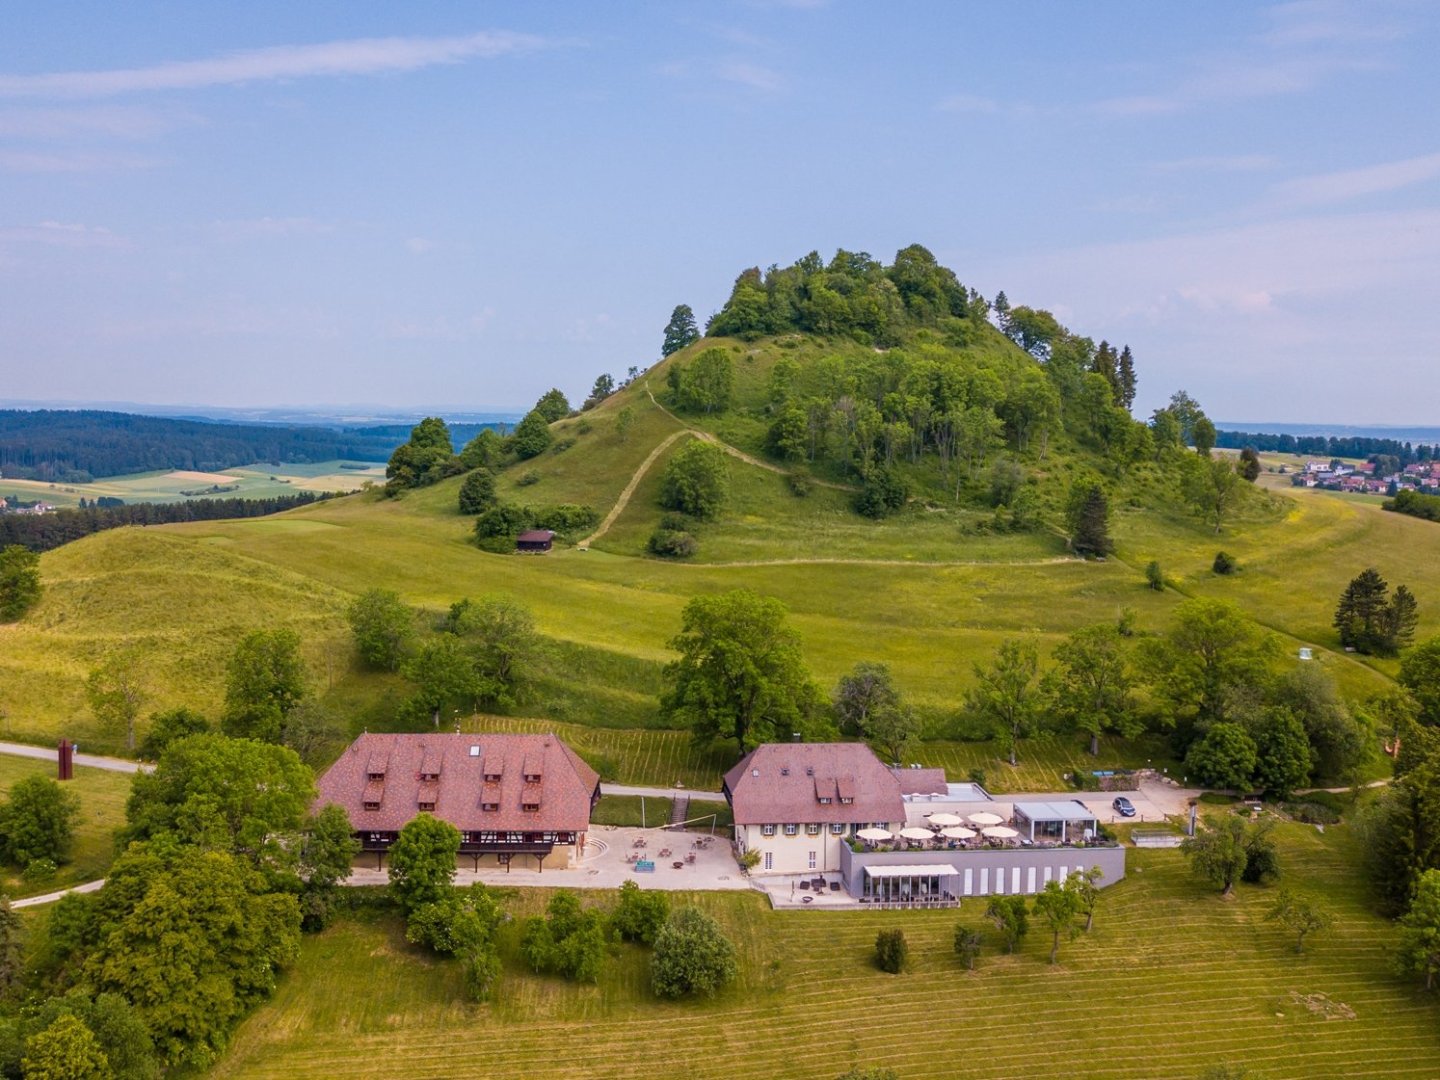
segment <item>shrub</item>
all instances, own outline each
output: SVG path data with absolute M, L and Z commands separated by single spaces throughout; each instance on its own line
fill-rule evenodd
M 54 877 L 58 869 L 56 863 L 48 858 L 39 858 L 31 861 L 27 864 L 22 874 L 23 879 L 28 883 L 36 884 L 48 881 Z
M 577 439 L 573 437 L 569 437 L 555 442 L 551 448 L 551 452 L 557 454 L 561 453 L 573 447 L 576 443 Z
M 861 492 L 855 497 L 854 508 L 858 514 L 874 519 L 887 517 L 903 508 L 909 496 L 908 487 L 903 478 L 890 469 L 873 468 L 866 474 Z
M 479 514 L 495 503 L 496 499 L 495 482 L 493 474 L 485 469 L 476 469 L 467 476 L 461 486 L 458 497 L 459 511 L 463 514 Z
M 877 965 L 882 970 L 892 974 L 898 974 L 904 970 L 908 962 L 908 945 L 903 930 L 899 929 L 881 930 L 876 938 L 875 957 Z
M 1164 579 L 1162 570 L 1158 561 L 1152 560 L 1147 566 L 1145 572 L 1146 580 L 1148 585 L 1152 590 L 1159 591 L 1163 591 L 1164 587 Z
M 522 487 L 530 486 L 540 482 L 541 476 L 536 470 L 529 470 L 517 478 L 515 486 Z
M 600 515 L 592 506 L 579 504 L 561 504 L 549 507 L 543 507 L 532 513 L 533 527 L 551 530 L 559 534 L 571 533 L 591 529 L 600 522 Z
M 794 496 L 803 498 L 809 496 L 814 489 L 813 479 L 807 471 L 798 469 L 788 474 L 787 481 L 790 491 Z
M 1217 553 L 1212 564 L 1212 571 L 1218 575 L 1230 575 L 1239 569 L 1238 561 L 1226 552 L 1222 551 Z
M 1285 803 L 1285 808 L 1296 820 L 1306 824 L 1332 825 L 1338 823 L 1340 816 L 1337 812 L 1329 808 L 1310 801 Z
M 692 557 L 698 549 L 698 542 L 694 536 L 687 532 L 671 530 L 661 527 L 654 531 L 648 541 L 648 550 L 659 557 L 680 559 Z

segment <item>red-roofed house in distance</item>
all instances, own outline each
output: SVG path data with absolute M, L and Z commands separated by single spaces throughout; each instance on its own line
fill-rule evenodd
M 591 812 L 600 795 L 599 775 L 562 741 L 552 734 L 472 734 L 435 732 L 420 734 L 364 734 L 319 779 L 316 810 L 331 802 L 344 808 L 365 853 L 375 853 L 377 867 L 405 824 L 424 811 L 455 826 L 461 833 L 460 854 L 476 869 L 486 865 L 508 867 L 516 856 L 526 857 L 535 868 L 574 866 L 583 853 Z

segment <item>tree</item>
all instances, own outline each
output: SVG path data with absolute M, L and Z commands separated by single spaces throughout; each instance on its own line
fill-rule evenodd
M 1129 346 L 1125 344 L 1120 354 L 1118 364 L 1118 374 L 1119 388 L 1118 403 L 1128 411 L 1133 407 L 1138 381 L 1132 353 Z
M 34 1010 L 29 1020 L 30 1034 L 37 1034 L 67 1015 L 76 1018 L 89 1029 L 108 1061 L 108 1069 L 104 1075 L 115 1080 L 158 1080 L 161 1072 L 153 1041 L 137 1011 L 122 997 L 113 993 L 90 994 L 77 987 L 60 996 L 52 996 Z
M 720 515 L 728 498 L 729 484 L 729 469 L 726 452 L 714 444 L 694 439 L 671 455 L 662 474 L 660 500 L 662 506 L 702 520 L 712 520 Z
M 875 962 L 881 970 L 891 974 L 898 974 L 904 971 L 908 964 L 909 952 L 904 930 L 899 929 L 880 930 L 877 935 L 875 946 Z
M 24 972 L 23 927 L 20 915 L 12 907 L 8 896 L 0 892 L 0 1001 L 4 1000 L 12 990 L 19 984 Z
M 1240 452 L 1237 471 L 1242 478 L 1248 482 L 1255 483 L 1261 473 L 1262 469 L 1258 453 L 1254 447 L 1246 446 Z
M 1338 782 L 1349 782 L 1356 768 L 1370 755 L 1371 733 L 1351 714 L 1332 675 L 1317 663 L 1298 664 L 1276 682 L 1269 695 L 1272 705 L 1290 710 L 1302 723 L 1310 746 L 1313 777 Z
M 1181 842 L 1181 850 L 1190 860 L 1192 869 L 1196 875 L 1221 888 L 1222 895 L 1230 896 L 1236 882 L 1245 870 L 1248 860 L 1245 843 L 1245 824 L 1238 817 L 1228 817 L 1212 828 L 1207 828 Z
M 415 692 L 403 707 L 405 712 L 417 718 L 428 716 L 437 730 L 443 709 L 452 703 L 474 700 L 478 689 L 474 665 L 462 642 L 453 635 L 441 634 L 425 642 L 414 656 L 402 664 L 402 673 L 415 687 Z
M 392 672 L 398 670 L 414 632 L 414 614 L 395 591 L 372 587 L 359 596 L 349 607 L 347 615 L 361 660 L 370 668 Z
M 888 667 L 882 663 L 860 662 L 849 675 L 841 676 L 833 698 L 836 718 L 842 731 L 862 735 L 885 754 L 886 760 L 898 763 L 905 757 L 907 749 L 920 733 L 920 721 L 915 712 L 902 701 Z
M 1392 603 L 1388 584 L 1375 568 L 1367 568 L 1348 583 L 1336 607 L 1333 624 L 1339 632 L 1341 645 L 1363 653 L 1394 654 L 1397 643 L 1392 637 L 1389 617 Z M 1406 589 L 1406 599 L 1400 603 L 1413 616 L 1414 598 Z M 1409 628 L 1413 635 L 1413 618 Z
M 698 742 L 734 738 L 741 754 L 779 734 L 803 730 L 816 710 L 819 696 L 801 656 L 799 635 L 786 624 L 786 608 L 778 601 L 744 589 L 692 598 L 682 613 L 682 632 L 669 643 L 680 656 L 665 667 L 664 675 L 669 687 L 661 697 L 661 714 L 690 728 Z
M 728 353 L 721 348 L 711 348 L 704 351 L 690 364 L 683 368 L 673 367 L 672 371 L 679 371 L 676 403 L 681 409 L 693 412 L 713 413 L 725 411 L 729 406 L 734 384 L 733 363 Z
M 0 622 L 12 622 L 18 620 L 38 602 L 41 592 L 38 554 L 20 545 L 9 545 L 0 550 Z
M 503 438 L 493 427 L 482 427 L 458 455 L 458 465 L 466 471 L 480 468 L 489 468 L 499 461 L 503 453 Z
M 1100 866 L 1094 866 L 1087 870 L 1078 870 L 1065 877 L 1064 887 L 1074 894 L 1077 912 L 1084 915 L 1086 920 L 1083 930 L 1088 933 L 1093 925 L 1093 920 L 1100 895 L 1099 881 L 1104 876 Z
M 152 714 L 149 719 L 147 734 L 140 744 L 138 752 L 140 759 L 156 762 L 170 744 L 191 735 L 207 733 L 212 730 L 209 720 L 201 714 L 185 707 L 176 708 Z
M 293 629 L 254 630 L 241 639 L 228 665 L 224 711 L 220 727 L 227 735 L 279 742 L 286 718 L 305 695 L 306 672 L 300 654 L 300 637 Z
M 591 409 L 613 394 L 615 390 L 615 380 L 609 373 L 603 373 L 596 378 L 589 395 L 582 406 L 582 411 Z
M 135 752 L 135 726 L 145 694 L 133 654 L 113 653 L 105 658 L 99 666 L 92 670 L 86 681 L 86 695 L 91 711 L 102 730 L 123 734 L 127 751 Z
M 27 1040 L 22 1065 L 25 1080 L 106 1080 L 113 1075 L 109 1061 L 94 1034 L 84 1022 L 71 1013 L 63 1013 L 46 1028 Z
M 1178 713 L 1195 720 L 1203 727 L 1226 719 L 1230 703 L 1238 688 L 1262 686 L 1268 681 L 1269 662 L 1278 650 L 1273 637 L 1231 603 L 1198 597 L 1179 604 L 1171 628 L 1162 636 L 1141 642 L 1139 657 L 1155 697 L 1170 711 L 1166 719 L 1173 724 Z
M 1294 791 L 1309 779 L 1313 766 L 1313 754 L 1304 723 L 1290 710 L 1282 705 L 1265 710 L 1251 728 L 1257 754 L 1253 781 L 1268 795 L 1279 800 L 1287 800 Z
M 627 405 L 616 414 L 615 423 L 615 431 L 620 443 L 628 442 L 629 433 L 634 424 L 634 412 L 633 407 Z
M 1248 791 L 1256 770 L 1257 754 L 1255 742 L 1240 724 L 1226 722 L 1213 724 L 1203 737 L 1191 746 L 1185 760 L 1186 770 L 1205 786 L 1242 792 Z
M 1067 524 L 1070 536 L 1070 546 L 1075 553 L 1082 556 L 1107 556 L 1113 549 L 1113 543 L 1108 533 L 1109 505 L 1103 489 L 1098 482 L 1078 483 L 1072 491 L 1067 508 Z
M 1308 899 L 1296 896 L 1283 888 L 1277 895 L 1274 903 L 1267 913 L 1266 921 L 1277 921 L 1288 931 L 1296 936 L 1296 953 L 1302 953 L 1306 936 L 1329 929 L 1334 921 L 1333 915 L 1321 905 Z
M 687 304 L 679 304 L 673 310 L 669 321 L 665 327 L 661 353 L 662 357 L 668 357 L 699 339 L 699 334 L 693 310 Z
M 427 417 L 412 429 L 409 440 L 394 450 L 387 465 L 387 492 L 393 495 L 406 489 L 433 484 L 447 475 L 454 458 L 454 451 L 448 427 L 440 417 Z
M 1155 591 L 1163 591 L 1165 585 L 1163 572 L 1158 560 L 1152 560 L 1146 565 L 1145 574 L 1148 587 Z
M 1108 731 L 1130 739 L 1142 729 L 1130 699 L 1131 680 L 1119 630 L 1114 625 L 1100 624 L 1079 629 L 1054 650 L 1057 665 L 1042 681 L 1042 687 L 1056 715 L 1073 730 L 1087 734 L 1090 740 L 1089 753 L 1097 756 L 1099 735 Z
M 1242 481 L 1230 459 L 1222 457 L 1213 459 L 1192 458 L 1184 471 L 1182 486 L 1186 498 L 1197 512 L 1214 523 L 1214 533 L 1220 534 L 1226 516 L 1240 496 Z
M 32 774 L 15 782 L 10 790 L 8 800 L 0 804 L 0 859 L 22 868 L 38 860 L 47 860 L 59 864 L 68 862 L 80 805 L 78 796 L 47 776 Z
M 84 981 L 100 993 L 115 993 L 130 1001 L 154 1039 L 161 1056 L 170 1064 L 195 1068 L 211 1063 L 223 1048 L 233 1025 L 274 989 L 277 972 L 298 958 L 300 911 L 294 895 L 266 890 L 265 878 L 225 851 L 169 848 L 164 856 L 137 845 L 117 861 L 97 899 L 97 916 L 105 930 L 85 962 Z
M 694 907 L 682 907 L 672 913 L 656 936 L 652 962 L 652 980 L 655 993 L 662 997 L 678 997 L 696 994 L 711 996 L 736 977 L 738 970 L 734 946 L 724 935 L 719 925 L 711 916 Z
M 1383 792 L 1372 809 L 1362 814 L 1357 826 L 1368 871 L 1383 911 L 1391 916 L 1403 913 L 1414 895 L 1418 882 L 1427 871 L 1440 869 L 1440 755 L 1433 755 L 1412 768 Z
M 1426 991 L 1434 989 L 1436 976 L 1440 973 L 1440 870 L 1430 869 L 1420 876 L 1409 909 L 1401 919 L 1401 940 L 1396 956 L 1396 967 L 1401 973 L 1424 975 Z
M 1440 726 L 1440 635 L 1407 651 L 1401 661 L 1397 681 L 1411 692 L 1417 706 L 1417 718 L 1421 723 L 1433 726 Z
M 549 422 L 537 411 L 531 411 L 519 422 L 511 436 L 510 440 L 517 456 L 523 461 L 533 458 L 547 450 L 553 441 L 553 437 L 549 429 Z
M 983 943 L 983 937 L 979 931 L 970 928 L 960 922 L 955 928 L 953 943 L 954 949 L 967 969 L 973 971 Z
M 451 606 L 447 629 L 467 642 L 474 675 L 473 693 L 483 702 L 513 704 L 541 651 L 542 643 L 531 610 L 519 601 L 504 595 L 486 595 L 476 602 L 465 599 Z
M 1006 954 L 1013 953 L 1028 932 L 1029 925 L 1027 904 L 1023 896 L 997 896 L 990 897 L 986 910 L 986 917 L 995 925 L 1001 936 Z
M 1384 619 L 1386 655 L 1394 655 L 1412 644 L 1416 627 L 1418 623 L 1418 603 L 1408 587 L 1402 584 L 1398 586 L 1392 597 Z
M 468 474 L 462 483 L 458 496 L 458 508 L 461 514 L 474 515 L 481 513 L 495 503 L 497 499 L 494 474 L 485 468 L 478 468 Z
M 461 840 L 459 831 L 453 825 L 422 811 L 403 827 L 389 850 L 390 864 L 389 878 L 391 895 L 409 915 L 422 906 L 442 901 L 450 892 L 456 871 L 456 860 Z
M 898 512 L 904 508 L 909 497 L 909 488 L 903 477 L 894 469 L 875 465 L 865 471 L 861 490 L 854 500 L 855 511 L 863 516 L 878 520 Z
M 303 839 L 300 854 L 300 867 L 304 888 L 302 896 L 302 927 L 308 930 L 321 930 L 328 922 L 336 889 L 351 874 L 353 861 L 362 848 L 343 807 L 332 803 L 325 806 L 309 820 Z
M 1058 962 L 1058 953 L 1062 934 L 1072 939 L 1081 931 L 1075 923 L 1080 911 L 1077 893 L 1070 890 L 1053 880 L 1046 883 L 1044 888 L 1034 899 L 1034 913 L 1053 934 L 1049 963 L 1053 965 Z
M 566 418 L 572 410 L 567 398 L 558 388 L 552 388 L 540 397 L 532 411 L 540 416 L 548 424 Z
M 626 880 L 620 887 L 618 904 L 611 917 L 613 926 L 623 939 L 653 945 L 669 914 L 670 908 L 668 896 L 663 892 L 656 890 L 641 890 L 637 882 Z
M 313 774 L 292 749 L 254 740 L 228 738 L 218 734 L 201 734 L 175 741 L 165 750 L 153 772 L 136 774 L 126 809 L 126 824 L 120 835 L 123 842 L 164 842 L 222 851 L 242 857 L 252 867 L 263 869 L 291 886 L 297 883 L 293 872 L 300 847 L 300 832 L 315 794 Z
M 1214 446 L 1217 434 L 1214 423 L 1207 417 L 1202 414 L 1195 419 L 1192 429 L 1192 437 L 1197 455 L 1204 457 L 1209 457 Z
M 477 882 L 466 889 L 446 896 L 439 901 L 422 905 L 414 910 L 407 920 L 406 939 L 442 955 L 463 956 L 492 945 L 497 929 L 506 917 L 494 895 L 483 883 Z
M 1034 642 L 1010 639 L 1002 642 L 989 669 L 974 663 L 975 684 L 966 694 L 966 709 L 991 728 L 994 735 L 1005 741 L 1011 766 L 1017 764 L 1018 740 L 1031 734 L 1038 720 L 1041 698 L 1036 682 L 1038 651 Z

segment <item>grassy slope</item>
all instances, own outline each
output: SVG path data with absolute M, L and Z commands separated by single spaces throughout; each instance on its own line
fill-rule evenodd
M 130 776 L 102 770 L 76 767 L 74 778 L 66 787 L 80 798 L 80 813 L 77 823 L 71 862 L 63 865 L 52 880 L 35 884 L 25 882 L 11 868 L 0 866 L 0 892 L 15 898 L 44 893 L 95 879 L 104 875 L 114 857 L 114 830 L 124 819 L 124 806 L 130 790 Z M 0 756 L 0 799 L 4 798 L 16 782 L 31 775 L 55 776 L 54 763 Z
M 977 972 L 962 971 L 951 949 L 955 912 L 865 913 L 772 912 L 754 893 L 678 896 L 721 919 L 741 953 L 741 983 L 712 1002 L 661 1003 L 648 993 L 645 951 L 627 945 L 597 987 L 582 987 L 526 974 L 510 943 L 498 1001 L 482 1007 L 463 1004 L 457 966 L 425 958 L 406 946 L 397 922 L 347 920 L 304 944 L 300 966 L 237 1035 L 233 1051 L 213 1073 L 222 1077 L 389 1076 L 400 1059 L 413 1077 L 517 1076 L 730 1078 L 740 1073 L 771 1077 L 832 1077 L 859 1063 L 894 1067 L 902 1077 L 1013 1078 L 1096 1076 L 1142 1080 L 1190 1080 L 1211 1064 L 1245 1064 L 1270 1080 L 1317 1077 L 1420 1077 L 1434 1075 L 1434 1002 L 1386 971 L 1395 928 L 1367 912 L 1346 831 L 1283 827 L 1283 853 L 1293 887 L 1322 899 L 1338 913 L 1337 926 L 1297 958 L 1289 939 L 1263 918 L 1274 890 L 1245 888 L 1229 903 L 1193 881 L 1177 851 L 1134 851 L 1128 879 L 1105 892 L 1093 933 L 1061 948 L 1061 966 L 1047 968 L 1048 938 L 1036 927 L 1016 957 L 999 955 L 990 930 Z M 910 940 L 913 969 L 900 977 L 881 974 L 870 963 L 876 931 L 898 925 Z M 1354 1011 L 1354 1019 L 1325 1019 L 1291 996 L 1319 994 Z M 508 902 L 516 914 L 540 907 L 547 894 L 534 889 Z M 965 903 L 958 921 L 981 927 L 981 904 Z

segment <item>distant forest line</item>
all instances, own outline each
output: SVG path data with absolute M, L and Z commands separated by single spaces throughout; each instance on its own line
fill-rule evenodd
M 1401 465 L 1440 458 L 1440 446 L 1415 443 L 1390 438 L 1358 436 L 1300 435 L 1284 433 L 1256 433 L 1221 429 L 1216 436 L 1216 447 L 1231 449 L 1253 448 L 1258 451 L 1300 454 L 1328 458 L 1368 458 L 1379 455 L 1393 456 L 1399 459 Z
M 6 478 L 63 483 L 86 483 L 96 478 L 166 470 L 210 472 L 256 464 L 315 463 L 340 459 L 381 463 L 410 436 L 410 424 L 393 424 L 348 428 L 207 422 L 92 410 L 0 410 L 0 473 Z M 504 424 L 459 424 L 451 429 L 467 440 L 486 427 L 503 428 Z

